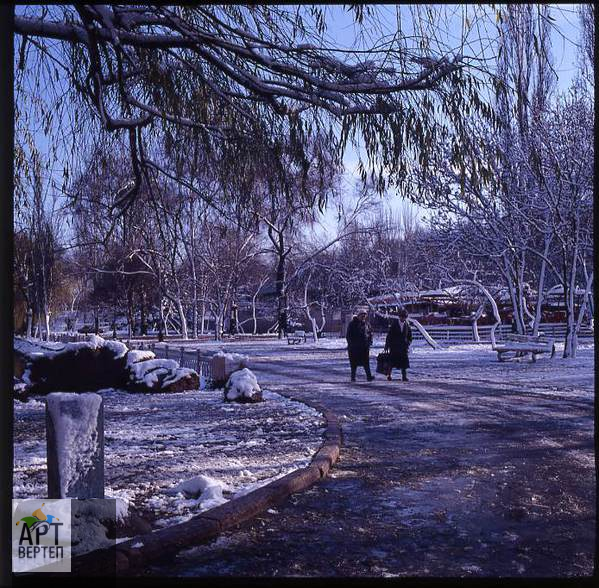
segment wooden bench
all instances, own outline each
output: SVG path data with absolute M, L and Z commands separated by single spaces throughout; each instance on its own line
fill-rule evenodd
M 538 355 L 549 353 L 551 358 L 555 355 L 555 346 L 554 339 L 547 337 L 542 334 L 535 336 L 512 334 L 507 334 L 505 342 L 494 347 L 494 351 L 497 352 L 499 361 L 513 360 L 519 361 L 530 353 L 532 361 L 536 361 Z
M 295 331 L 295 332 L 288 334 L 287 338 L 288 342 L 288 344 L 298 344 L 302 342 L 306 342 L 306 335 L 305 331 Z

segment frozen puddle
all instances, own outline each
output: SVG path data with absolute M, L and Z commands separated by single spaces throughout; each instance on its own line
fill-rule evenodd
M 324 420 L 320 412 L 265 389 L 264 402 L 253 404 L 223 403 L 223 390 L 144 395 L 109 389 L 100 392 L 104 399 L 105 429 L 105 464 L 106 496 L 122 498 L 144 513 L 158 527 L 179 523 L 206 509 L 248 492 L 309 463 L 322 442 Z M 14 401 L 14 498 L 34 498 L 47 496 L 45 420 L 45 400 L 40 397 L 25 403 Z M 178 484 L 198 478 L 204 482 L 178 486 L 188 491 L 177 491 Z

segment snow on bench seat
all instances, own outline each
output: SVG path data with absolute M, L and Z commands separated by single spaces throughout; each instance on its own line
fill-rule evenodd
M 542 336 L 535 336 L 512 334 L 507 334 L 506 341 L 502 344 L 496 345 L 493 349 L 497 352 L 499 361 L 505 361 L 505 355 L 509 353 L 514 353 L 514 359 L 518 359 L 523 357 L 530 353 L 532 361 L 536 361 L 536 356 L 542 354 L 549 353 L 552 358 L 555 352 L 555 347 L 554 340 L 550 338 Z

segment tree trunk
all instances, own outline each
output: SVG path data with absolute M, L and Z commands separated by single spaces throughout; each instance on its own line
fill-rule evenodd
M 127 339 L 129 342 L 133 335 L 133 299 L 131 290 L 129 289 L 127 292 Z
M 206 306 L 205 301 L 202 301 L 201 316 L 201 334 L 203 335 L 205 332 L 205 324 L 206 310 Z
M 323 304 L 321 301 L 320 308 L 322 322 L 320 327 L 319 328 L 319 333 L 324 333 L 324 327 L 326 323 L 326 318 L 324 302 Z
M 253 330 L 252 332 L 255 336 L 257 333 L 257 325 L 256 304 L 256 300 L 259 290 L 257 290 L 252 299 L 252 312 L 253 326 Z
M 176 302 L 177 309 L 181 326 L 182 337 L 186 340 L 188 339 L 188 332 L 186 319 L 184 309 L 180 298 L 178 298 Z
M 168 313 L 165 313 L 165 310 L 162 298 L 160 301 L 160 316 L 161 326 L 162 324 L 161 330 L 163 333 L 163 337 L 168 337 L 168 327 L 167 323 L 168 317 Z
M 142 289 L 140 297 L 141 302 L 140 307 L 140 333 L 142 336 L 147 334 L 147 329 L 146 306 L 146 295 L 145 290 Z
M 522 335 L 525 334 L 525 327 L 521 313 L 521 309 L 519 296 L 513 273 L 510 269 L 508 261 L 504 254 L 503 258 L 505 269 L 503 274 L 506 279 L 512 305 L 513 315 L 513 320 L 516 324 L 516 332 Z
M 486 304 L 482 303 L 479 307 L 472 318 L 472 330 L 473 340 L 478 343 L 480 342 L 480 337 L 478 329 L 478 321 L 482 315 Z
M 307 317 L 310 321 L 314 340 L 315 343 L 318 343 L 318 332 L 317 328 L 316 319 L 311 315 L 310 310 L 310 306 L 311 305 L 307 304 L 305 306 L 305 310 Z
M 591 274 L 587 276 L 587 279 L 585 289 L 585 293 L 582 300 L 577 319 L 576 323 L 575 332 L 577 336 L 582 326 L 582 322 L 587 311 L 587 300 L 591 298 L 591 292 L 593 280 L 594 272 L 591 272 Z
M 545 278 L 546 270 L 546 258 L 549 252 L 550 239 L 546 238 L 544 252 L 544 257 L 542 260 L 537 289 L 537 300 L 535 312 L 535 316 L 532 329 L 532 335 L 537 336 L 542 317 L 542 306 L 544 299 Z
M 278 252 L 278 256 L 275 285 L 278 304 L 277 305 L 277 320 L 279 324 L 277 328 L 278 337 L 280 340 L 283 336 L 283 331 L 280 318 L 287 307 L 287 298 L 285 290 L 285 263 L 286 257 L 281 248 Z
M 572 256 L 572 261 L 570 268 L 569 276 L 565 272 L 564 279 L 567 275 L 568 282 L 564 289 L 566 308 L 566 337 L 563 356 L 565 358 L 570 357 L 574 358 L 576 355 L 577 340 L 575 326 L 575 306 L 576 278 L 578 251 L 578 247 L 576 242 Z
M 45 309 L 44 314 L 45 336 L 45 341 L 50 341 L 50 311 L 47 309 Z
M 197 288 L 196 283 L 194 278 L 192 290 L 192 297 L 193 301 L 192 308 L 192 335 L 194 339 L 198 339 L 198 313 L 197 292 Z
M 215 323 L 215 340 L 219 341 L 222 340 L 223 326 L 224 321 L 223 320 L 223 310 L 221 308 L 217 314 L 213 312 Z
M 32 332 L 33 312 L 31 308 L 28 308 L 27 313 L 27 319 L 26 334 L 27 338 L 31 338 L 32 336 Z

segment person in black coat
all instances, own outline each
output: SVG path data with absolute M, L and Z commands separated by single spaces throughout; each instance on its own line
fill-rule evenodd
M 400 309 L 398 316 L 398 320 L 393 320 L 386 338 L 385 346 L 385 350 L 390 353 L 390 367 L 386 379 L 391 380 L 391 373 L 393 368 L 401 369 L 403 381 L 407 381 L 407 370 L 410 366 L 409 363 L 408 350 L 413 338 L 412 331 L 406 319 L 409 313 L 404 309 Z
M 366 309 L 358 309 L 357 315 L 354 316 L 348 327 L 346 337 L 348 345 L 348 352 L 351 370 L 351 381 L 355 382 L 357 366 L 361 366 L 364 368 L 368 381 L 374 380 L 374 376 L 371 373 L 369 362 L 369 351 L 372 344 L 372 332 L 369 325 L 366 321 L 367 313 Z

